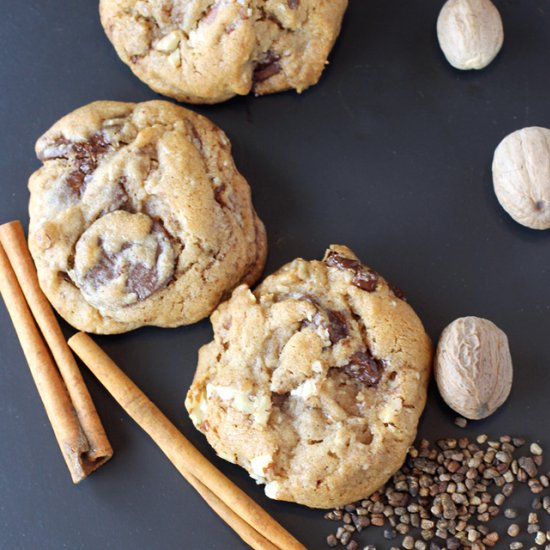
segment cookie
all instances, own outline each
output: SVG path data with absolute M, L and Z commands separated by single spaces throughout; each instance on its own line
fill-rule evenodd
M 244 467 L 257 482 L 265 484 L 266 495 L 277 500 L 291 501 L 317 508 L 340 506 L 367 496 L 383 485 L 402 464 L 415 437 L 418 421 L 424 407 L 431 368 L 432 347 L 420 321 L 399 290 L 391 286 L 376 272 L 360 263 L 351 250 L 344 246 L 332 245 L 322 261 L 295 260 L 270 276 L 253 292 L 244 284 L 236 288 L 230 300 L 220 305 L 211 316 L 215 340 L 201 348 L 195 377 L 186 399 L 186 407 L 193 422 L 221 457 Z
M 129 66 L 136 76 L 157 92 L 183 101 L 195 103 L 215 103 L 224 101 L 236 95 L 246 95 L 251 91 L 259 95 L 294 89 L 300 92 L 317 83 L 327 62 L 327 58 L 339 33 L 343 16 L 347 5 L 346 0 L 100 0 L 100 14 L 103 27 L 121 59 Z
M 267 248 L 265 230 L 253 208 L 248 184 L 235 167 L 226 135 L 206 118 L 168 102 L 154 101 L 139 104 L 99 101 L 80 108 L 61 119 L 36 142 L 36 153 L 44 165 L 29 178 L 30 204 L 29 246 L 35 262 L 42 289 L 59 314 L 79 330 L 104 334 L 125 332 L 145 325 L 172 327 L 193 323 L 209 315 L 224 296 L 240 283 L 254 284 L 263 269 Z

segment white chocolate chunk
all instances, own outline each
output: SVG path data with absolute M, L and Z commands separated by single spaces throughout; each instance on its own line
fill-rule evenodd
M 379 415 L 380 420 L 385 423 L 389 423 L 392 422 L 395 416 L 402 408 L 402 402 L 401 398 L 397 397 L 393 397 L 387 400 L 385 405 L 380 412 Z
M 271 400 L 269 396 L 265 395 L 252 395 L 232 387 L 216 386 L 208 384 L 206 388 L 207 396 L 209 400 L 215 392 L 222 401 L 232 401 L 231 405 L 238 411 L 252 415 L 255 423 L 261 426 L 265 426 L 269 418 L 271 406 Z
M 255 457 L 251 460 L 250 465 L 252 472 L 251 477 L 256 480 L 258 484 L 261 483 L 265 483 L 266 479 L 266 472 L 273 463 L 273 459 L 272 455 L 266 454 Z
M 167 53 L 173 52 L 177 47 L 181 39 L 181 35 L 179 31 L 172 31 L 157 42 L 155 49 L 162 52 Z
M 296 388 L 290 392 L 292 396 L 300 397 L 305 400 L 313 396 L 318 394 L 318 390 L 317 386 L 316 381 L 312 379 L 308 379 Z
M 323 371 L 323 367 L 321 362 L 319 361 L 314 361 L 312 364 L 312 371 L 316 373 L 322 373 Z
M 277 481 L 272 481 L 268 483 L 267 483 L 264 490 L 266 495 L 268 498 L 277 499 L 280 485 Z
M 266 395 L 262 395 L 257 397 L 255 403 L 256 407 L 253 416 L 254 420 L 258 425 L 262 426 L 266 426 L 269 418 L 271 407 L 271 401 L 270 397 Z
M 202 392 L 198 402 L 195 406 L 191 408 L 189 414 L 190 418 L 195 426 L 199 426 L 204 420 L 206 414 L 207 406 L 207 397 L 205 392 Z

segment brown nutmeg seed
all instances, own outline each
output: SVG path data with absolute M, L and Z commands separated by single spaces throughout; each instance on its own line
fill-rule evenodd
M 437 22 L 437 34 L 440 46 L 446 58 L 453 67 L 462 70 L 481 69 L 489 65 L 499 52 L 502 46 L 504 37 L 503 25 L 498 9 L 490 0 L 447 0 L 440 12 Z
M 527 127 L 511 133 L 502 140 L 495 151 L 492 167 L 494 189 L 499 202 L 515 221 L 527 227 L 540 230 L 550 228 L 550 129 L 538 127 Z
M 440 337 L 435 359 L 435 375 L 438 388 L 444 400 L 452 409 L 468 419 L 479 419 L 487 417 L 503 404 L 510 393 L 513 375 L 513 366 L 506 334 L 493 323 L 485 319 L 471 316 L 457 319 L 445 328 Z

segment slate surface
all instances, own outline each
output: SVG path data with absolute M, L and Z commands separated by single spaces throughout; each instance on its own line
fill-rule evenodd
M 488 317 L 506 331 L 510 339 L 516 375 L 511 398 L 497 414 L 462 431 L 453 425 L 454 415 L 445 407 L 433 389 L 419 432 L 430 439 L 458 434 L 521 434 L 550 446 L 548 425 L 550 294 L 550 231 L 536 232 L 517 225 L 499 206 L 493 194 L 490 167 L 494 148 L 507 133 L 524 126 L 550 126 L 548 51 L 550 47 L 550 1 L 498 0 L 506 31 L 505 46 L 496 61 L 483 72 L 461 73 L 447 65 L 436 43 L 435 22 L 442 1 L 352 0 L 341 34 L 321 83 L 300 96 L 290 93 L 261 98 L 239 98 L 218 106 L 194 108 L 224 128 L 232 139 L 237 165 L 250 182 L 257 209 L 269 229 L 270 251 L 267 273 L 298 256 L 319 259 L 330 242 L 344 243 L 406 292 L 435 342 L 442 328 L 454 318 L 468 314 Z M 219 521 L 150 441 L 86 371 L 85 376 L 116 452 L 115 459 L 77 487 L 73 486 L 56 444 L 3 304 L 0 308 L 0 549 L 173 549 L 239 549 L 244 545 Z M 94 99 L 138 101 L 159 97 L 136 79 L 118 59 L 99 25 L 96 1 L 2 0 L 0 71 L 0 189 L 0 221 L 19 218 L 27 225 L 27 178 L 39 165 L 33 151 L 35 139 L 63 114 Z M 193 374 L 198 348 L 212 336 L 208 320 L 194 326 L 172 330 L 148 329 L 98 340 L 123 369 L 206 455 L 309 547 L 322 549 L 332 525 L 321 518 L 323 513 L 288 504 L 268 501 L 242 470 L 215 458 L 184 412 L 183 400 Z M 370 531 L 359 539 L 388 549 L 379 532 Z

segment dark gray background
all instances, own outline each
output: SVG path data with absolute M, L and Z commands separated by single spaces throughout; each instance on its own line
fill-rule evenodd
M 472 314 L 490 318 L 509 334 L 516 374 L 512 395 L 504 407 L 488 420 L 470 425 L 466 433 L 521 434 L 550 445 L 548 425 L 550 306 L 550 231 L 536 232 L 519 226 L 500 208 L 493 193 L 490 167 L 494 148 L 507 133 L 527 125 L 550 126 L 550 0 L 497 0 L 504 21 L 506 42 L 497 60 L 483 72 L 460 73 L 449 67 L 436 44 L 435 23 L 442 0 L 351 0 L 341 35 L 320 84 L 300 96 L 290 93 L 260 98 L 238 98 L 219 106 L 194 108 L 219 124 L 231 137 L 238 166 L 251 184 L 256 207 L 268 228 L 270 247 L 267 273 L 298 256 L 319 258 L 329 243 L 344 243 L 406 292 L 435 342 L 442 328 L 456 317 Z M 3 305 L 0 309 L 0 549 L 184 548 L 221 549 L 244 547 L 231 530 L 219 521 L 151 442 L 86 371 L 85 376 L 116 453 L 114 459 L 78 486 L 72 485 Z M 34 142 L 55 120 L 75 108 L 96 99 L 138 101 L 159 97 L 133 76 L 116 57 L 99 24 L 96 0 L 1 0 L 0 52 L 0 222 L 18 218 L 27 224 L 27 178 L 39 165 L 33 153 Z M 201 451 L 311 548 L 324 548 L 323 539 L 333 526 L 322 519 L 322 512 L 268 500 L 243 471 L 216 458 L 188 420 L 182 403 L 192 377 L 198 348 L 212 337 L 208 320 L 194 326 L 172 330 L 144 329 L 124 335 L 98 339 L 101 345 Z M 452 424 L 454 417 L 433 391 L 421 425 L 421 435 L 431 438 L 465 433 Z M 381 541 L 380 533 L 369 530 L 368 541 Z

